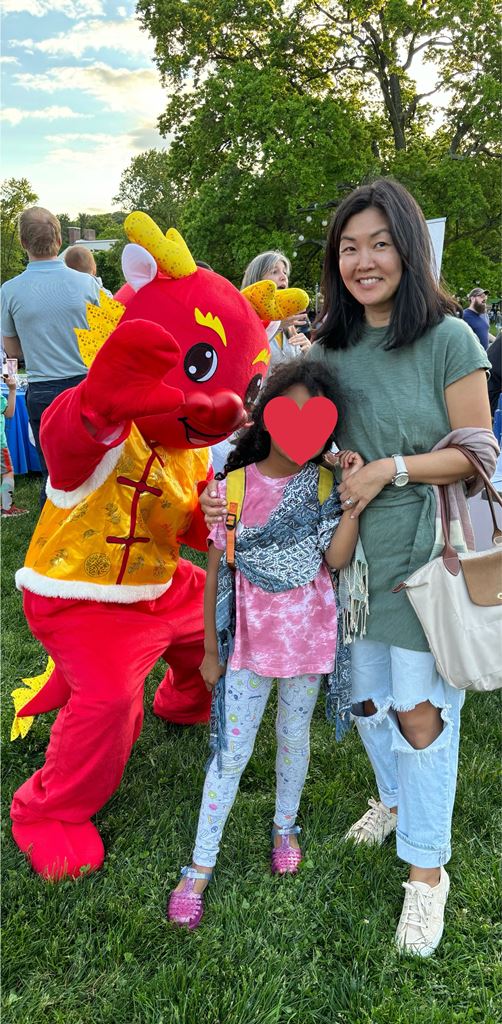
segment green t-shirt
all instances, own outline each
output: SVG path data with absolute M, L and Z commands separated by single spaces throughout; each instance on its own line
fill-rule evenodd
M 388 328 L 366 328 L 359 342 L 344 350 L 334 351 L 316 343 L 307 356 L 328 368 L 334 385 L 339 413 L 335 437 L 338 447 L 357 450 L 367 462 L 396 454 L 409 455 L 428 453 L 451 429 L 444 394 L 446 387 L 476 370 L 490 366 L 483 348 L 466 323 L 453 317 L 446 317 L 441 323 L 426 333 L 410 347 L 390 351 L 383 349 Z M 369 568 L 369 611 L 367 639 L 419 651 L 429 650 L 425 635 L 404 591 L 394 595 L 391 589 L 429 559 L 434 544 L 435 506 L 432 487 L 424 484 L 409 484 L 402 490 L 389 485 L 368 505 L 360 519 L 360 533 Z
M 7 398 L 2 394 L 0 397 L 0 448 L 4 448 L 7 447 L 7 441 L 5 427 L 5 421 L 4 412 L 7 406 L 8 402 Z

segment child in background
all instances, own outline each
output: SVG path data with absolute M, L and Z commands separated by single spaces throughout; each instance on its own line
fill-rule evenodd
M 306 465 L 298 465 L 277 445 L 264 426 L 264 411 L 268 403 L 281 395 L 291 398 L 301 408 L 313 396 L 332 398 L 324 374 L 301 359 L 279 367 L 270 374 L 254 408 L 252 424 L 243 430 L 225 468 L 226 475 L 245 466 L 245 494 L 235 540 L 235 576 L 225 560 L 227 529 L 222 521 L 210 532 L 205 601 L 205 656 L 200 669 L 208 690 L 217 687 L 212 703 L 218 719 L 219 744 L 207 771 L 191 868 L 182 868 L 182 880 L 169 898 L 168 919 L 195 929 L 203 914 L 202 894 L 213 872 L 225 823 L 237 793 L 241 776 L 249 759 L 273 683 L 277 679 L 278 691 L 276 781 L 276 808 L 273 827 L 272 872 L 281 874 L 296 873 L 302 856 L 297 837 L 296 817 L 309 763 L 309 728 L 323 674 L 333 671 L 337 637 L 335 596 L 329 569 L 340 569 L 351 561 L 358 537 L 357 521 L 341 509 L 336 485 L 328 478 L 330 494 L 321 502 L 319 484 L 321 455 L 331 447 L 332 436 Z M 359 454 L 345 451 L 339 455 L 344 478 L 364 464 Z M 219 482 L 219 497 L 226 497 L 226 479 Z
M 0 394 L 0 446 L 1 450 L 0 457 L 1 485 L 1 518 L 12 518 L 22 515 L 27 514 L 29 510 L 20 508 L 13 504 L 14 486 L 14 474 L 5 431 L 5 418 L 12 418 L 15 412 L 16 398 L 16 381 L 14 376 L 4 376 L 3 378 L 9 390 L 8 399 L 4 394 Z
M 82 273 L 86 273 L 94 277 L 101 290 L 104 291 L 107 296 L 112 297 L 112 293 L 103 286 L 102 279 L 97 274 L 96 262 L 92 253 L 87 247 L 80 245 L 73 245 L 68 248 L 64 255 L 64 261 L 68 267 Z

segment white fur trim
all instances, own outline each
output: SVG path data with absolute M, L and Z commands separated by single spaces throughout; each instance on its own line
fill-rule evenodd
M 54 488 L 51 483 L 49 477 L 46 487 L 46 495 L 56 507 L 63 509 L 69 509 L 74 507 L 100 487 L 114 470 L 121 456 L 125 442 L 106 452 L 89 478 L 77 488 L 71 491 L 65 491 Z
M 156 278 L 158 271 L 157 263 L 151 254 L 143 247 L 135 243 L 129 243 L 124 248 L 122 255 L 122 267 L 125 279 L 136 292 Z
M 16 572 L 15 580 L 17 589 L 26 589 L 43 597 L 56 597 L 69 599 L 90 600 L 106 603 L 130 604 L 145 600 L 154 600 L 162 596 L 170 588 L 172 580 L 164 584 L 155 584 L 134 586 L 126 585 L 103 585 L 82 581 L 60 580 L 44 576 L 29 568 L 25 567 Z

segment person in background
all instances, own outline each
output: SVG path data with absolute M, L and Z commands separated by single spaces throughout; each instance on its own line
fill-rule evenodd
M 29 510 L 17 507 L 13 502 L 14 492 L 14 473 L 5 431 L 5 418 L 11 418 L 15 415 L 16 397 L 16 381 L 14 376 L 5 376 L 3 379 L 8 388 L 8 398 L 4 394 L 0 394 L 0 460 L 1 482 L 1 518 L 11 518 L 26 514 Z
M 19 275 L 1 286 L 2 342 L 8 356 L 24 360 L 28 377 L 27 410 L 42 469 L 41 507 L 45 501 L 45 488 L 48 474 L 39 436 L 42 415 L 57 395 L 81 382 L 86 377 L 87 369 L 80 355 L 75 328 L 88 329 L 86 310 L 88 302 L 99 306 L 99 285 L 89 274 L 77 272 L 66 265 L 57 255 L 61 246 L 61 228 L 58 219 L 49 211 L 40 207 L 31 207 L 21 213 L 18 226 L 20 242 L 29 259 L 28 267 Z
M 93 254 L 87 247 L 77 244 L 69 247 L 64 254 L 63 258 L 66 265 L 72 269 L 83 273 L 87 273 L 94 277 L 98 274 L 95 260 Z
M 488 383 L 488 390 L 492 415 L 493 416 L 498 407 L 501 395 L 502 385 L 502 331 L 499 331 L 493 342 L 489 347 L 487 353 L 491 366 L 491 374 Z
M 310 329 L 310 322 L 306 311 L 288 317 L 281 321 L 271 321 L 266 328 L 271 354 L 269 369 L 276 365 L 286 363 L 305 354 L 311 348 L 311 341 L 302 331 Z M 288 287 L 291 264 L 287 257 L 279 251 L 271 250 L 259 254 L 247 265 L 241 285 L 241 289 L 262 280 L 272 280 L 280 290 Z M 228 456 L 233 448 L 234 436 L 232 436 L 212 447 L 212 461 L 215 474 L 222 471 Z M 257 395 L 250 395 L 246 404 L 249 413 Z
M 79 272 L 91 275 L 96 281 L 99 287 L 107 296 L 112 297 L 112 292 L 105 288 L 100 277 L 97 274 L 97 269 L 95 259 L 91 250 L 84 246 L 80 245 L 73 245 L 68 248 L 64 254 L 63 260 L 67 266 Z
M 489 323 L 486 314 L 486 301 L 488 292 L 478 286 L 470 292 L 468 296 L 470 303 L 469 307 L 463 310 L 463 318 L 469 325 L 475 333 L 484 349 L 487 350 L 489 342 Z
M 271 351 L 271 359 L 270 366 L 296 358 L 303 355 L 310 349 L 311 345 L 310 339 L 297 328 L 309 329 L 309 319 L 306 311 L 291 316 L 281 321 L 273 321 L 268 325 L 267 330 Z M 279 251 L 267 251 L 256 256 L 248 265 L 245 271 L 241 286 L 242 289 L 261 280 L 272 280 L 280 290 L 288 287 L 291 264 L 287 257 Z

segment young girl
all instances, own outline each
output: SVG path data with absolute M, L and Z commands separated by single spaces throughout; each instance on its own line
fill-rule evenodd
M 226 473 L 245 466 L 245 493 L 235 543 L 235 577 L 226 560 L 227 529 L 222 521 L 211 531 L 205 594 L 205 656 L 200 670 L 209 690 L 219 685 L 212 701 L 220 726 L 220 748 L 208 767 L 191 867 L 182 869 L 182 880 L 169 898 L 168 919 L 195 929 L 203 914 L 202 896 L 216 861 L 224 825 L 234 801 L 241 776 L 250 757 L 274 679 L 278 683 L 276 807 L 273 829 L 272 872 L 283 874 L 296 872 L 302 856 L 297 837 L 300 830 L 295 822 L 309 761 L 309 727 L 323 674 L 333 671 L 337 638 L 335 597 L 328 567 L 339 570 L 351 561 L 358 537 L 357 520 L 341 509 L 335 485 L 324 502 L 320 498 L 318 461 L 331 444 L 331 435 L 313 459 L 301 467 L 277 445 L 264 426 L 264 411 L 270 400 L 286 395 L 301 408 L 314 396 L 332 397 L 322 372 L 300 360 L 273 370 L 253 411 L 253 423 L 242 433 L 226 464 Z M 346 450 L 339 455 L 343 479 L 363 466 L 361 456 Z M 220 496 L 226 494 L 225 480 L 219 484 Z

